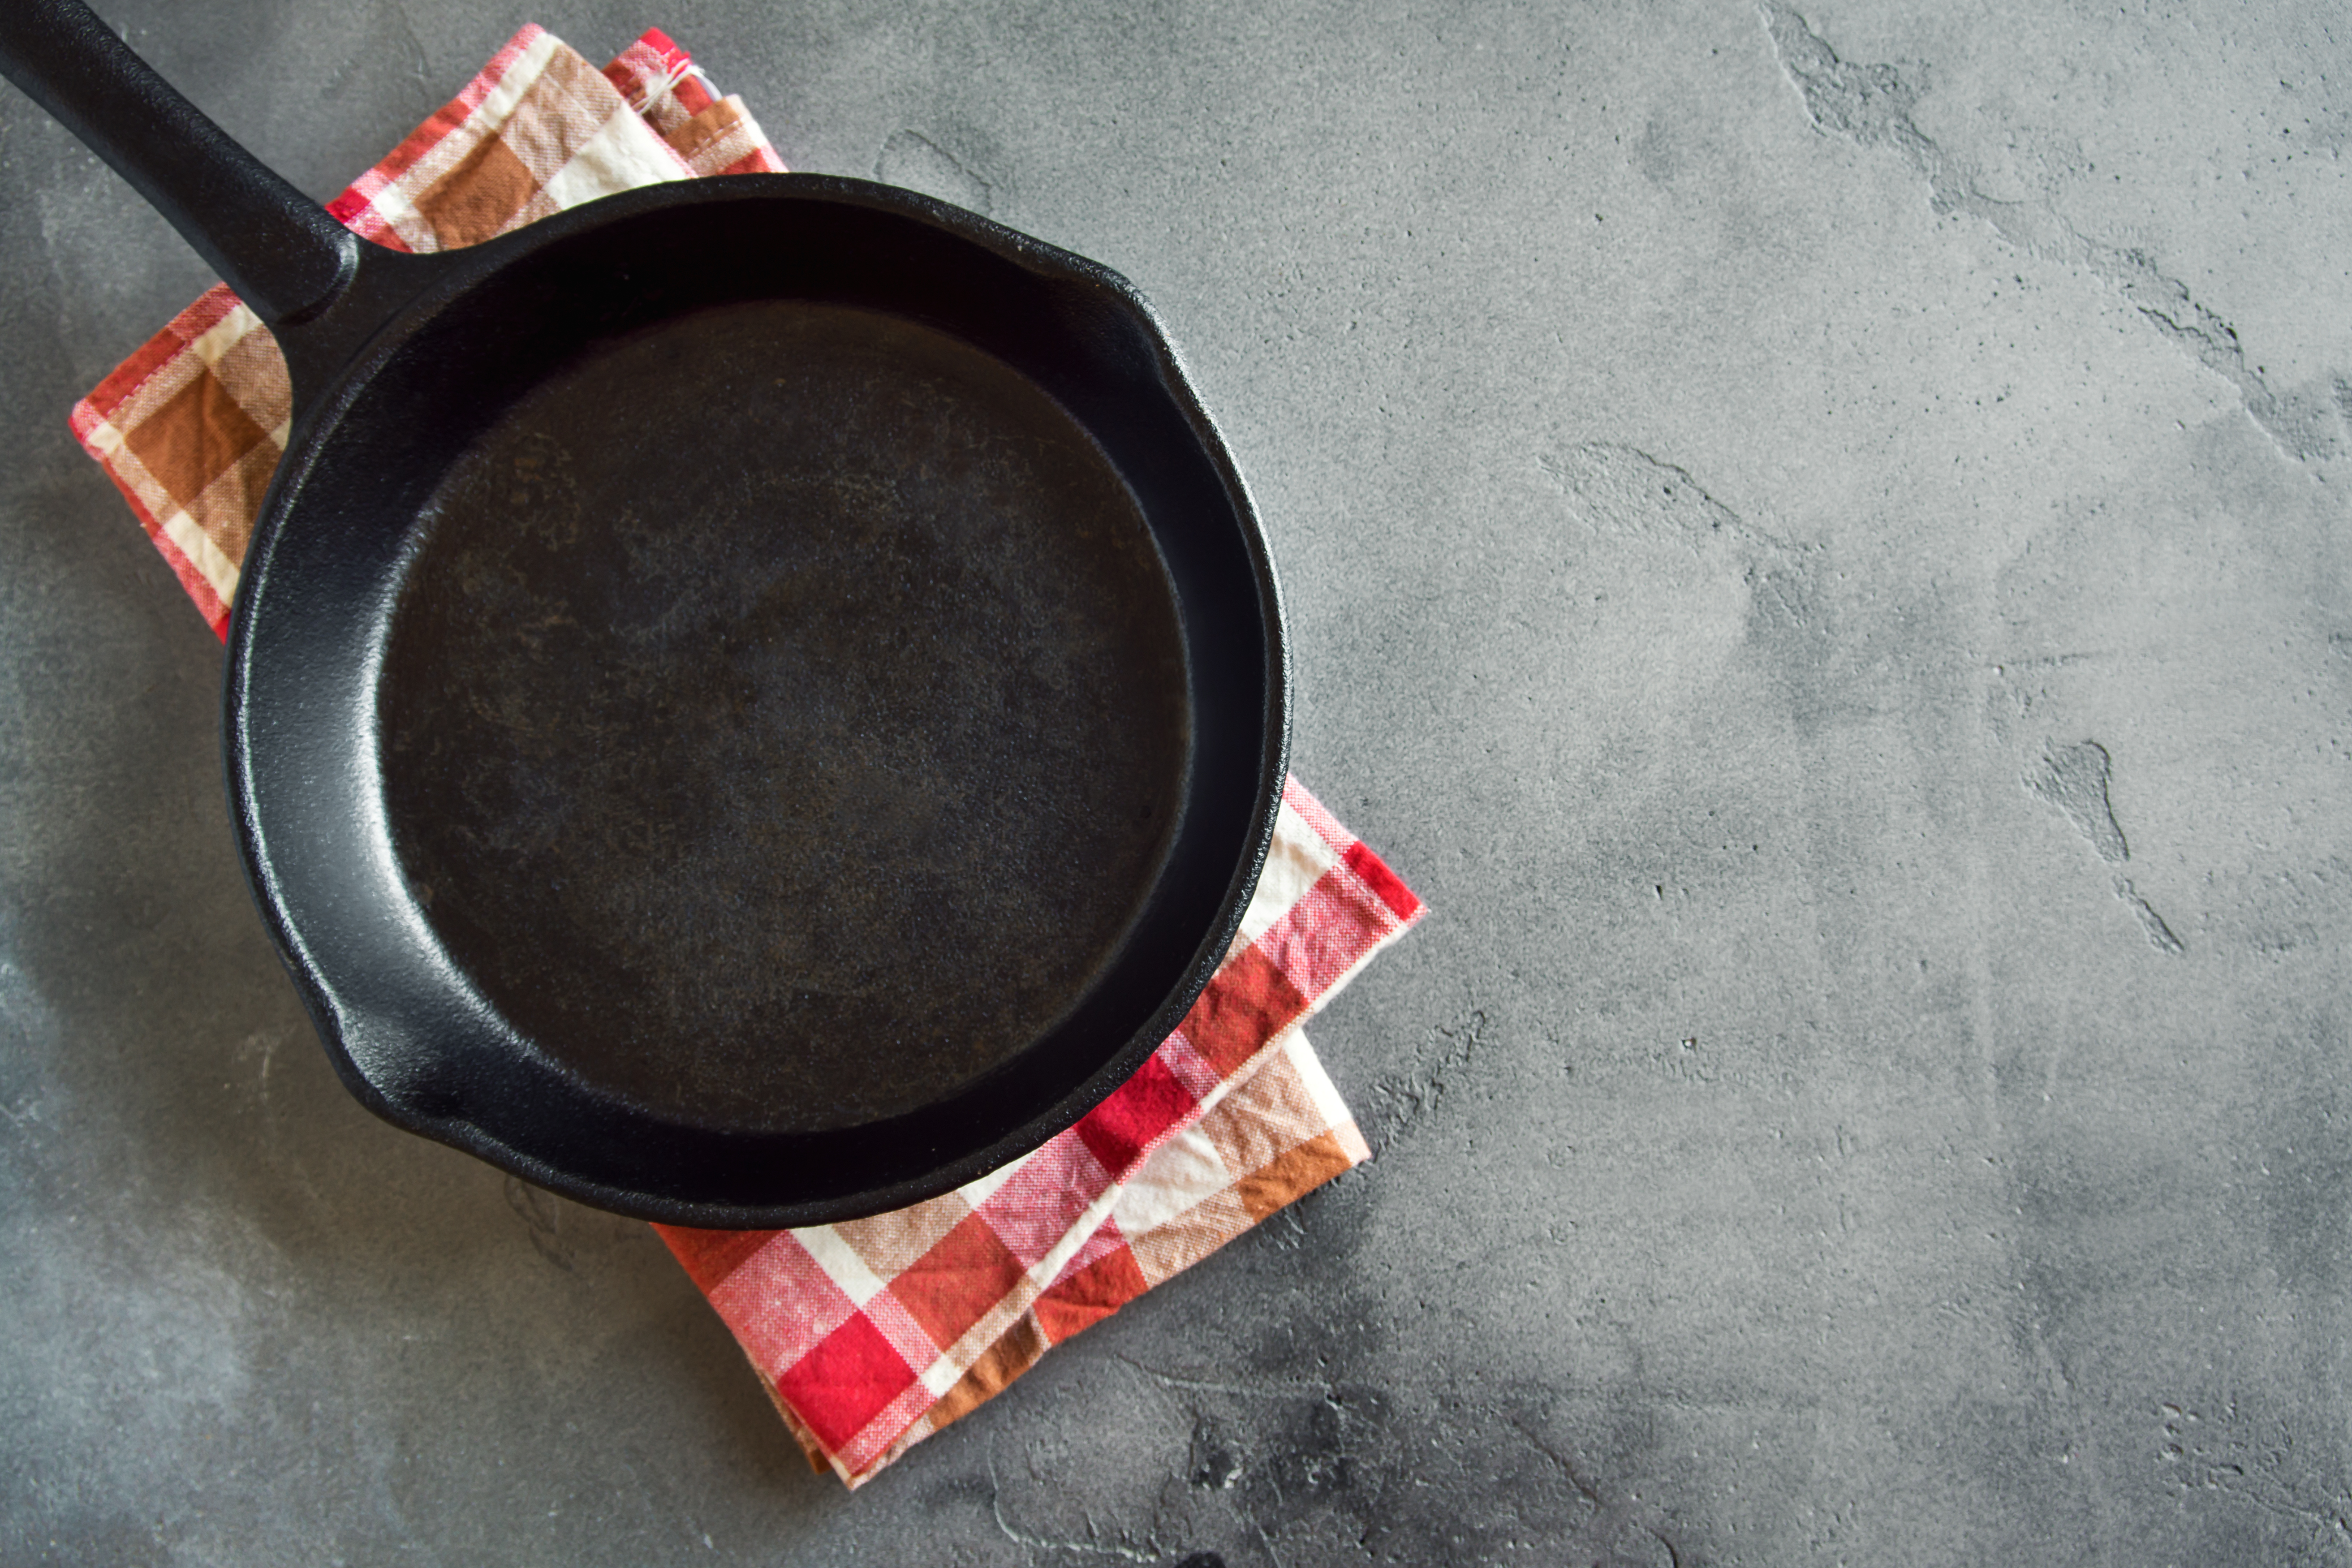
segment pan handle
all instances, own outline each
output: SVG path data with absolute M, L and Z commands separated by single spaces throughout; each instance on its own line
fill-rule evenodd
M 317 317 L 342 295 L 359 266 L 362 242 L 303 194 L 246 151 L 137 57 L 82 0 L 0 0 L 0 70 L 130 182 L 218 272 L 235 292 L 273 328 Z

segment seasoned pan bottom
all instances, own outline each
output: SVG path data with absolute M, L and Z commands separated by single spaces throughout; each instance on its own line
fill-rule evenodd
M 682 1122 L 751 1131 L 808 1131 L 852 1126 L 936 1103 L 1038 1037 L 1081 999 L 1150 894 L 1183 804 L 1192 722 L 1174 593 L 1135 500 L 1103 453 L 1066 413 L 1018 374 L 953 338 L 887 315 L 811 302 L 772 301 L 702 310 L 608 345 L 536 389 L 459 458 L 421 518 L 388 634 L 378 716 L 384 806 L 402 870 L 445 950 L 487 1000 L 543 1052 L 595 1086 Z

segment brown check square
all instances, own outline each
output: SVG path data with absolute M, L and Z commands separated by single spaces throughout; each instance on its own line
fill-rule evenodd
M 894 1279 L 909 1268 L 972 1212 L 960 1194 L 950 1194 L 938 1200 L 864 1219 L 837 1223 L 834 1228 L 878 1279 Z
M 952 1228 L 889 1285 L 890 1292 L 942 1352 L 953 1346 L 971 1327 L 1011 1293 L 1024 1275 L 1024 1267 L 982 1215 L 974 1212 Z
M 199 494 L 268 438 L 268 434 L 249 416 L 229 387 L 205 367 L 156 411 L 124 431 L 124 443 L 156 482 L 183 503 Z
M 446 249 L 478 244 L 505 231 L 510 220 L 539 190 L 539 179 L 501 137 L 486 138 L 450 172 L 417 198 L 414 205 Z

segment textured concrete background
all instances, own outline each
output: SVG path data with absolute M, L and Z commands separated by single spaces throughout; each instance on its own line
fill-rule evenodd
M 673 0 L 673 5 L 109 2 L 137 47 L 306 190 L 327 195 L 446 97 L 517 24 L 534 17 L 597 58 L 657 22 L 752 100 L 794 166 L 910 183 L 1118 267 L 1160 306 L 1259 494 L 1291 596 L 1301 690 L 1296 770 L 1432 900 L 1434 915 L 1332 1007 L 1317 1039 L 1380 1152 L 1375 1162 L 1080 1341 L 855 1498 L 806 1471 L 716 1321 L 645 1228 L 552 1201 L 372 1121 L 336 1085 L 247 903 L 219 797 L 215 646 L 64 424 L 69 402 L 208 279 L 159 219 L 16 94 L 0 94 L 0 1562 L 1171 1564 L 1212 1551 L 1228 1563 L 2292 1564 L 2352 1563 L 2348 759 L 2352 661 L 2345 485 L 2352 480 L 2352 49 L 2326 5 L 1486 5 Z

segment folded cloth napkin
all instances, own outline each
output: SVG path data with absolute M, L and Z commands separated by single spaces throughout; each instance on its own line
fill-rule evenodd
M 1270 858 L 1229 955 L 1175 1034 L 1105 1103 L 1031 1155 L 943 1197 L 869 1220 L 788 1231 L 730 1232 L 656 1227 L 730 1329 L 811 1461 L 856 1487 L 927 1436 L 992 1398 L 1045 1352 L 1369 1155 L 1298 1024 L 1423 912 L 1416 896 L 1293 780 L 1287 782 Z M 684 49 L 651 30 L 601 71 L 535 25 L 520 31 L 459 94 L 329 207 L 364 237 L 413 252 L 470 245 L 577 203 L 658 181 L 783 169 L 740 100 L 716 96 Z M 285 363 L 269 334 L 225 286 L 215 286 L 73 409 L 74 431 L 118 486 L 193 600 L 224 637 L 239 568 L 291 415 Z
M 1297 1025 L 1422 913 L 1418 899 L 1293 780 L 1286 783 L 1275 843 L 1233 949 L 1176 1032 L 1104 1103 L 1028 1157 L 940 1198 L 868 1220 L 764 1234 L 656 1227 L 731 1329 L 813 1460 L 828 1464 L 854 1488 L 910 1447 L 995 1394 L 1053 1345 L 1097 1321 L 1370 1154 Z
M 427 252 L 474 244 L 572 205 L 655 183 L 709 174 L 782 171 L 783 164 L 739 98 L 714 99 L 684 51 L 659 31 L 648 31 L 601 73 L 543 29 L 529 25 L 495 55 L 462 92 L 331 204 L 329 210 L 361 236 L 395 249 Z M 268 484 L 288 438 L 291 400 L 282 356 L 260 321 L 223 285 L 215 285 L 105 379 L 72 412 L 73 431 L 115 482 L 199 609 L 224 639 L 239 567 Z

